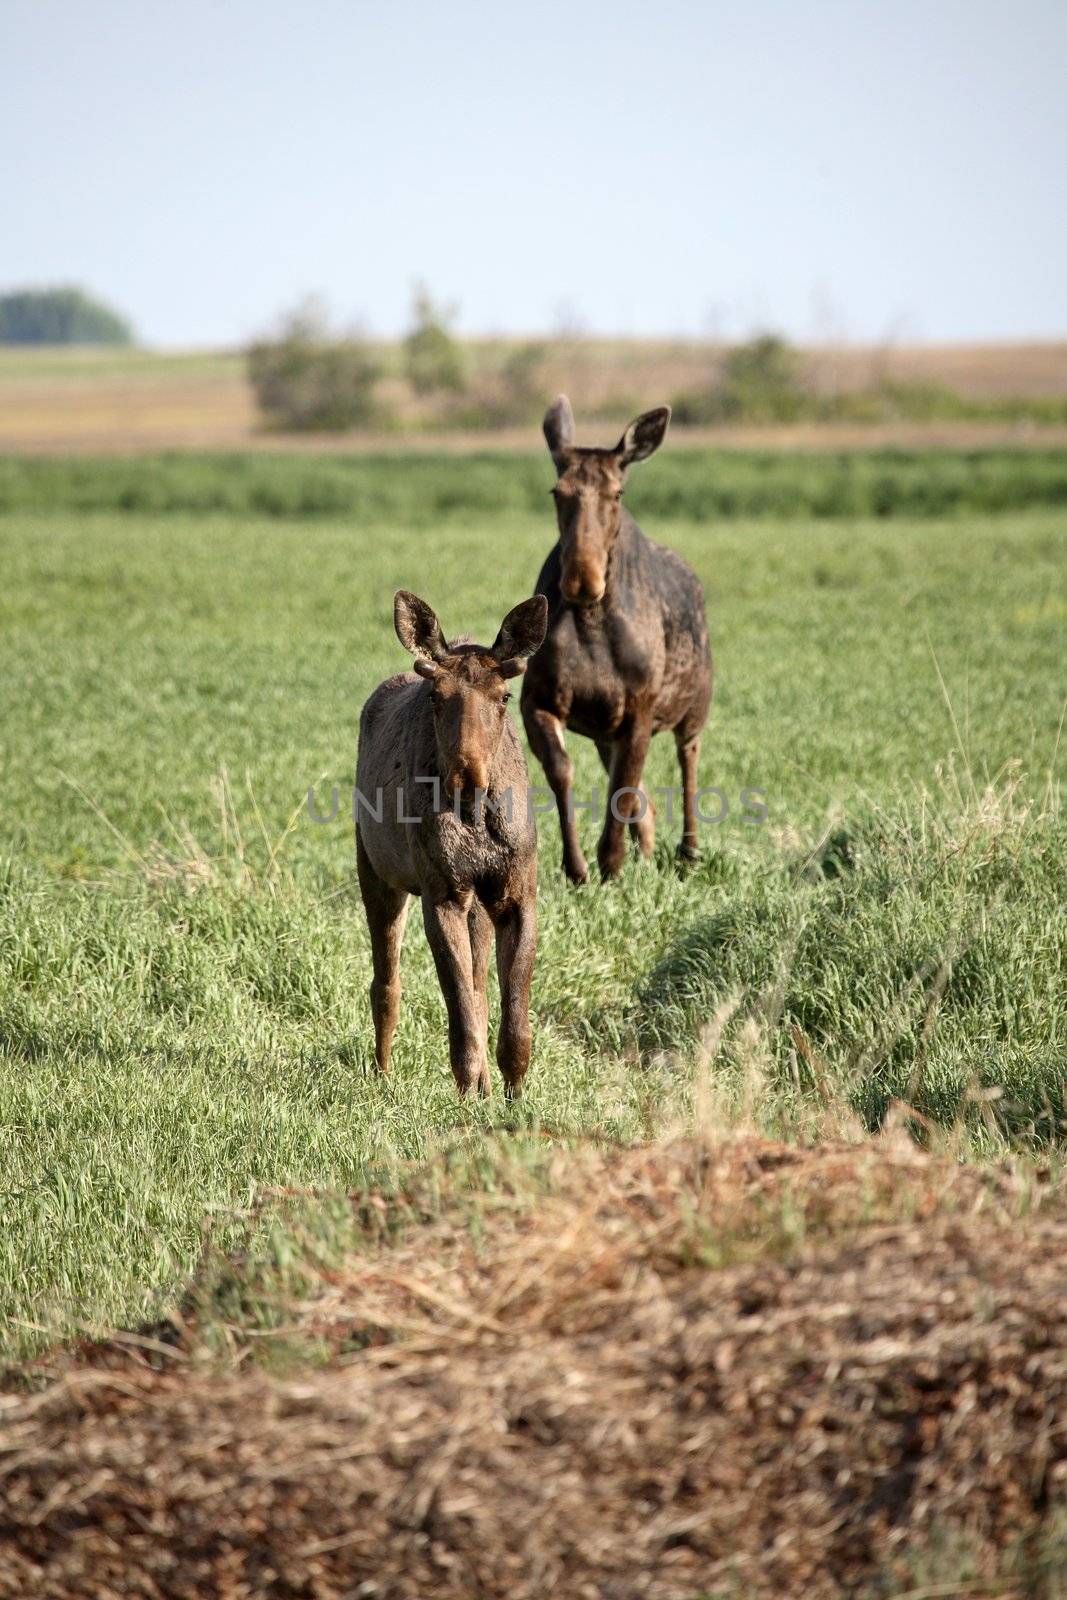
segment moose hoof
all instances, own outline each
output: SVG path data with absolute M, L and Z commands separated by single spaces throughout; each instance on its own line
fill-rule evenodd
M 476 1098 L 485 1098 L 491 1096 L 491 1084 L 488 1071 L 483 1069 L 483 1072 L 466 1074 L 455 1073 L 457 1091 L 461 1099 Z
M 571 862 L 564 860 L 563 869 L 566 876 L 571 883 L 578 885 L 584 884 L 588 881 L 589 873 L 587 864 L 583 861 Z
M 677 848 L 677 858 L 681 863 L 690 864 L 696 863 L 700 858 L 700 852 L 697 847 L 682 841 Z
M 619 855 L 601 858 L 598 863 L 602 880 L 609 881 L 619 877 L 625 861 L 625 853 Z

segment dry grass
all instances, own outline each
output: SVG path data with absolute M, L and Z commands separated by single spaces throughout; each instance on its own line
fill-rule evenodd
M 185 1319 L 147 1338 L 91 1347 L 55 1369 L 39 1393 L 11 1392 L 0 1404 L 0 1596 L 335 1599 L 342 1597 L 629 1597 L 1060 1594 L 1059 1535 L 1067 1469 L 1067 1220 L 1058 1186 L 1040 1173 L 967 1169 L 890 1134 L 875 1142 L 793 1149 L 750 1136 L 688 1138 L 638 1149 L 547 1151 L 534 1183 L 502 1150 L 478 1203 L 447 1161 L 410 1172 L 400 1190 L 356 1199 L 361 1244 L 306 1277 L 303 1297 L 281 1305 L 267 1340 L 233 1320 L 218 1361 L 220 1277 L 208 1269 Z M 249 1350 L 319 1347 L 321 1361 L 271 1376 Z M 227 1269 L 249 1303 L 266 1288 L 247 1266 Z
M 112 375 L 107 366 L 60 375 L 12 375 L 10 368 L 0 368 L 0 451 L 8 453 L 123 453 L 162 448 L 229 448 L 244 445 L 255 436 L 256 418 L 251 392 L 240 367 L 222 358 L 216 371 L 205 370 L 203 363 L 150 364 L 142 374 L 120 369 Z
M 127 453 L 163 449 L 279 449 L 293 446 L 260 431 L 241 359 L 229 353 L 162 356 L 84 352 L 0 352 L 0 453 Z M 947 346 L 810 350 L 803 355 L 806 375 L 820 390 L 849 392 L 880 382 L 945 384 L 967 399 L 1060 396 L 1067 390 L 1067 342 L 1036 345 Z M 566 389 L 586 427 L 607 416 L 601 430 L 607 439 L 623 411 L 706 385 L 722 353 L 716 345 L 585 340 L 547 344 L 537 378 L 546 395 Z M 846 449 L 896 444 L 906 448 L 927 444 L 963 447 L 1027 442 L 1032 436 L 1046 446 L 1067 442 L 1067 428 L 947 422 L 929 425 L 915 423 L 689 430 L 686 437 L 730 447 L 763 446 Z M 443 441 L 460 450 L 530 448 L 531 429 L 523 428 L 451 436 L 429 432 L 426 446 L 439 449 Z M 485 340 L 467 345 L 472 373 L 491 372 L 513 345 Z M 420 422 L 420 404 L 396 377 L 385 386 L 401 427 Z M 390 435 L 345 435 L 346 446 L 380 448 Z M 338 448 L 337 434 L 322 437 L 300 436 L 299 449 Z M 382 347 L 384 365 L 397 364 L 395 348 Z M 410 448 L 411 432 L 403 434 L 403 448 Z

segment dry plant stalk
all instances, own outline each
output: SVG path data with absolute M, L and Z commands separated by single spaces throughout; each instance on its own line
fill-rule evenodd
M 511 1196 L 469 1228 L 470 1194 L 390 1244 L 383 1238 L 330 1269 L 287 1320 L 333 1356 L 288 1378 L 207 1361 L 191 1322 L 178 1339 L 185 1360 L 128 1339 L 86 1351 L 35 1394 L 0 1399 L 0 1597 L 141 1594 L 173 1600 L 444 1596 L 541 1600 L 547 1595 L 680 1600 L 703 1592 L 830 1599 L 883 1579 L 907 1591 L 911 1560 L 945 1529 L 965 1540 L 982 1595 L 1018 1593 L 1006 1552 L 1047 1534 L 1067 1479 L 1067 1219 L 1057 1190 L 1039 1207 L 1017 1174 L 980 1172 L 919 1151 L 899 1132 L 878 1141 L 798 1149 L 751 1137 L 697 1137 L 623 1151 L 582 1148 L 553 1164 L 548 1195 Z M 406 1203 L 418 1211 L 415 1174 Z

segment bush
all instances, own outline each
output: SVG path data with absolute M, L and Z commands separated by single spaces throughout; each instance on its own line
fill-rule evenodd
M 672 403 L 676 419 L 683 423 L 708 423 L 732 421 L 771 422 L 794 421 L 812 407 L 812 397 L 804 390 L 800 378 L 798 358 L 786 341 L 777 335 L 766 332 L 728 352 L 718 378 L 707 391 L 678 396 Z
M 827 422 L 869 423 L 959 421 L 1057 424 L 1067 420 L 1067 402 L 1056 396 L 1001 396 L 990 398 L 968 398 L 944 384 L 884 380 L 861 389 L 819 393 L 803 381 L 799 357 L 780 336 L 765 333 L 730 351 L 707 387 L 672 397 L 674 420 L 681 425 L 711 425 L 724 423 Z
M 416 291 L 414 306 L 414 325 L 404 342 L 406 374 L 415 392 L 420 395 L 461 392 L 465 384 L 465 367 L 462 351 L 448 329 L 455 312 L 435 303 L 424 285 Z
M 991 398 L 972 398 L 964 396 L 943 384 L 886 382 L 878 392 L 886 416 L 917 422 L 948 420 L 1027 422 L 1042 424 L 1060 424 L 1067 420 L 1067 402 L 1055 396 L 1028 396 L 1008 395 Z
M 366 343 L 353 336 L 332 340 L 318 317 L 305 311 L 290 315 L 278 339 L 259 341 L 251 347 L 248 357 L 249 376 L 259 407 L 270 425 L 281 430 L 300 431 L 315 430 L 340 431 L 381 420 L 373 389 L 381 372 Z
M 543 404 L 543 396 L 540 378 L 541 367 L 546 353 L 543 344 L 529 342 L 517 346 L 508 352 L 497 370 L 482 374 L 470 403 L 464 406 L 457 419 L 461 426 L 472 428 L 501 428 L 538 422 Z
M 800 383 L 797 357 L 785 341 L 774 334 L 763 334 L 738 347 L 729 354 L 724 364 L 720 390 L 720 397 L 724 415 L 729 418 L 781 421 L 794 420 L 803 408 L 806 397 Z
M 131 344 L 133 331 L 127 321 L 107 306 L 74 287 L 47 290 L 19 290 L 0 296 L 0 344 L 10 345 Z

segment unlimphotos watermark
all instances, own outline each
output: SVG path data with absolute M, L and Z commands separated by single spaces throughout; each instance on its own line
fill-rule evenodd
M 515 797 L 510 787 L 494 794 L 479 788 L 470 793 L 456 791 L 451 799 L 444 795 L 440 776 L 415 777 L 412 784 L 426 787 L 420 795 L 409 794 L 404 785 L 386 790 L 380 786 L 369 796 L 354 785 L 351 792 L 351 814 L 353 821 L 394 822 L 403 826 L 418 826 L 427 815 L 453 814 L 456 818 L 480 826 L 488 811 L 513 822 L 516 809 Z M 672 785 L 652 787 L 649 791 L 627 786 L 608 793 L 595 784 L 588 798 L 578 799 L 572 791 L 567 804 L 571 815 L 586 811 L 596 824 L 604 820 L 607 806 L 617 822 L 639 821 L 648 813 L 649 797 L 663 803 L 664 820 L 674 823 L 676 803 L 681 811 L 682 789 Z M 696 821 L 705 826 L 719 826 L 734 815 L 743 825 L 756 826 L 767 823 L 768 808 L 763 790 L 752 787 L 741 788 L 734 806 L 726 790 L 716 785 L 699 788 L 695 797 Z M 321 811 L 314 786 L 307 791 L 307 811 L 311 821 L 322 826 L 336 821 L 341 814 L 341 789 L 332 785 L 328 812 Z M 528 821 L 556 809 L 551 789 L 531 784 L 524 801 Z

